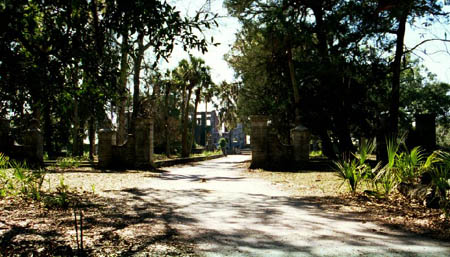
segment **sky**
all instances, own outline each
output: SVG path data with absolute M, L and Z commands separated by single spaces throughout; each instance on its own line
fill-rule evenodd
M 229 52 L 234 42 L 236 33 L 239 31 L 240 25 L 237 19 L 233 17 L 229 17 L 225 8 L 223 8 L 223 0 L 210 0 L 212 13 L 218 13 L 220 17 L 217 21 L 219 26 L 209 31 L 205 31 L 206 38 L 210 39 L 212 35 L 215 43 L 216 42 L 221 44 L 217 46 L 210 46 L 207 53 L 203 54 L 193 49 L 191 53 L 195 56 L 200 57 L 205 60 L 206 64 L 211 67 L 211 71 L 213 80 L 217 85 L 220 81 L 234 82 L 234 72 L 224 59 L 224 55 Z M 195 13 L 207 0 L 186 0 L 182 1 L 178 0 L 173 0 L 172 3 L 174 3 L 177 9 L 183 12 L 187 12 L 191 16 L 195 15 Z M 168 63 L 163 62 L 163 67 L 172 68 L 176 67 L 180 60 L 189 58 L 187 53 L 179 46 L 174 49 L 174 51 Z
M 237 19 L 232 17 L 226 17 L 218 19 L 219 27 L 206 32 L 207 38 L 214 37 L 214 41 L 220 43 L 218 47 L 210 46 L 207 54 L 202 54 L 197 51 L 191 51 L 193 55 L 204 59 L 206 64 L 212 68 L 212 75 L 214 83 L 219 83 L 224 80 L 228 82 L 235 81 L 233 70 L 228 65 L 224 59 L 224 55 L 228 53 L 235 40 L 235 34 L 240 30 L 240 25 Z M 436 74 L 439 81 L 450 83 L 450 56 L 448 53 L 450 50 L 450 43 L 436 42 L 431 42 L 423 45 L 414 52 L 415 58 L 420 58 L 429 71 Z M 423 40 L 422 35 L 426 38 L 433 37 L 445 37 L 445 32 L 450 40 L 450 25 L 434 24 L 431 28 L 413 28 L 408 26 L 405 38 L 405 44 L 407 48 L 411 48 Z M 173 0 L 169 2 L 175 5 L 177 9 L 192 16 L 207 0 Z M 183 51 L 180 46 L 176 47 L 168 63 L 164 62 L 162 64 L 163 69 L 176 67 L 179 61 L 184 58 L 188 58 L 188 53 Z M 227 12 L 223 5 L 223 0 L 210 0 L 211 6 L 211 11 L 219 14 L 219 16 L 227 16 Z M 450 13 L 450 4 L 443 9 Z

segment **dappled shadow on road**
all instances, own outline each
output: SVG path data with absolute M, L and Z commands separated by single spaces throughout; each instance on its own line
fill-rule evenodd
M 126 188 L 109 192 L 116 197 L 93 197 L 84 203 L 95 204 L 96 208 L 84 208 L 85 215 L 84 220 L 85 242 L 88 253 L 94 255 L 115 253 L 119 256 L 128 256 L 138 253 L 151 253 L 155 251 L 155 245 L 174 246 L 163 248 L 163 252 L 171 251 L 175 255 L 183 255 L 188 256 L 194 253 L 193 244 L 199 244 L 205 252 L 222 253 L 235 253 L 262 256 L 266 254 L 321 256 L 326 245 L 335 249 L 336 256 L 347 253 L 342 248 L 357 247 L 361 254 L 371 254 L 373 249 L 378 248 L 376 254 L 388 254 L 392 249 L 386 247 L 386 242 L 393 246 L 420 245 L 425 241 L 397 231 L 392 231 L 369 225 L 362 227 L 364 213 L 352 212 L 338 212 L 334 207 L 345 204 L 345 200 L 336 198 L 335 205 L 321 204 L 321 197 L 297 198 L 257 193 L 236 193 L 218 194 L 214 191 L 206 189 L 178 190 L 157 189 L 158 188 Z M 10 227 L 6 233 L 1 234 L 2 255 L 7 255 L 10 246 L 43 245 L 52 251 L 59 249 L 75 249 L 73 225 L 73 218 L 69 212 L 57 217 L 58 222 L 47 229 L 32 226 L 40 223 L 39 219 L 33 220 L 34 224 L 21 227 Z M 396 256 L 413 256 L 417 253 L 406 249 L 396 249 Z M 28 236 L 28 240 L 19 242 L 18 235 L 22 237 Z M 32 236 L 39 236 L 33 242 Z M 28 254 L 38 249 L 34 247 Z M 206 242 L 207 248 L 202 247 Z M 449 251 L 449 247 L 442 251 Z
M 421 245 L 424 240 L 398 231 L 392 231 L 387 228 L 380 228 L 372 224 L 360 225 L 365 223 L 361 213 L 348 212 L 342 213 L 319 204 L 317 198 L 307 198 L 301 199 L 282 196 L 274 196 L 263 194 L 241 194 L 215 195 L 211 190 L 158 190 L 149 188 L 141 189 L 125 190 L 119 193 L 123 195 L 130 194 L 135 196 L 140 203 L 165 204 L 157 208 L 171 210 L 165 212 L 164 219 L 165 224 L 176 235 L 179 231 L 183 236 L 176 239 L 185 243 L 205 243 L 209 245 L 205 251 L 218 253 L 239 251 L 241 254 L 260 255 L 269 250 L 274 253 L 278 252 L 286 254 L 305 254 L 311 256 L 320 256 L 322 248 L 326 246 L 336 247 L 337 255 L 345 254 L 340 248 L 355 247 L 359 248 L 361 253 L 387 254 L 397 246 Z M 406 249 L 395 249 L 396 256 L 411 256 L 412 252 Z M 134 219 L 131 217 L 119 216 L 115 219 Z M 172 199 L 168 202 L 161 203 L 159 199 Z M 440 251 L 448 252 L 450 248 L 445 248 Z M 301 241 L 314 243 L 302 244 Z M 386 248 L 387 241 L 390 246 Z
M 228 174 L 223 172 L 247 163 L 230 162 L 226 159 L 219 159 L 214 161 L 184 166 L 190 169 L 176 172 L 164 172 L 152 177 L 157 183 L 147 185 L 143 184 L 141 188 L 132 187 L 115 190 L 106 190 L 107 196 L 85 196 L 80 207 L 84 212 L 85 246 L 89 255 L 108 255 L 127 256 L 144 253 L 164 255 L 187 256 L 195 254 L 193 245 L 200 247 L 204 252 L 219 253 L 219 255 L 282 256 L 291 255 L 298 256 L 349 255 L 348 248 L 357 248 L 361 255 L 385 255 L 394 252 L 396 256 L 414 256 L 418 253 L 431 257 L 435 253 L 444 255 L 450 251 L 450 244 L 441 242 L 434 243 L 387 227 L 379 227 L 366 221 L 365 215 L 367 210 L 351 210 L 343 211 L 341 207 L 349 205 L 351 201 L 338 197 L 309 197 L 297 198 L 262 190 L 252 191 L 251 184 L 246 177 L 233 173 Z M 41 216 L 17 217 L 17 220 L 31 218 L 31 222 L 24 225 L 9 225 L 0 228 L 1 249 L 0 254 L 8 255 L 10 247 L 32 247 L 22 252 L 33 253 L 43 245 L 51 253 L 58 248 L 75 249 L 74 222 L 71 211 L 63 212 L 41 211 Z M 432 253 L 424 244 L 445 247 Z M 4 218 L 14 211 L 5 208 L 0 213 Z M 404 246 L 414 246 L 413 251 Z M 195 172 L 201 168 L 204 172 Z

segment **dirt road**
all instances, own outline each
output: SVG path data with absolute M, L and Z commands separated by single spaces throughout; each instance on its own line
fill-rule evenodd
M 342 214 L 322 209 L 315 205 L 289 195 L 265 180 L 245 177 L 243 162 L 249 159 L 250 155 L 236 155 L 223 158 L 187 165 L 165 168 L 168 172 L 163 173 L 157 183 L 144 184 L 138 189 L 139 197 L 153 201 L 157 199 L 168 204 L 173 213 L 168 219 L 173 227 L 186 238 L 197 245 L 203 255 L 210 256 L 450 256 L 450 243 L 437 241 L 382 227 L 347 214 Z

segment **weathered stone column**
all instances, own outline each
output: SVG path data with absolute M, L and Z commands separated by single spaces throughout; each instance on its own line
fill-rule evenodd
M 26 148 L 27 153 L 26 154 L 27 160 L 30 164 L 35 165 L 42 165 L 43 163 L 43 137 L 39 127 L 39 121 L 35 119 L 33 119 L 30 125 L 30 129 L 26 131 L 24 139 L 24 143 Z
M 100 168 L 107 168 L 111 166 L 113 159 L 113 145 L 115 145 L 115 131 L 110 130 L 112 129 L 106 128 L 108 129 L 102 129 L 99 131 L 98 140 L 99 138 L 98 145 L 98 164 Z
M 305 127 L 301 125 L 299 125 L 290 131 L 293 149 L 293 157 L 295 162 L 297 163 L 301 162 L 306 161 L 309 159 L 310 144 L 310 131 Z
M 153 154 L 153 119 L 139 118 L 136 120 L 135 139 L 135 168 L 149 169 L 153 168 L 153 162 L 152 164 Z
M 252 157 L 252 161 L 250 167 L 251 169 L 258 168 L 262 168 L 266 167 L 269 161 L 268 158 L 269 157 L 268 150 L 268 126 L 267 124 L 268 120 L 267 116 L 257 115 L 250 117 L 251 123 L 251 141 Z
M 6 119 L 0 119 L 0 152 L 5 153 L 7 152 L 10 145 L 9 133 L 10 129 L 10 121 Z

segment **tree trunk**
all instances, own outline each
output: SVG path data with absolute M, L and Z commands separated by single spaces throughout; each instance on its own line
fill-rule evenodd
M 143 45 L 144 35 L 142 31 L 141 33 L 139 33 L 137 41 L 138 41 L 138 49 L 136 54 L 134 57 L 134 62 L 133 87 L 134 90 L 133 95 L 133 111 L 130 126 L 130 133 L 134 135 L 135 129 L 135 125 L 138 114 L 140 111 L 140 72 L 145 50 L 144 49 L 144 43 Z
M 84 133 L 85 125 L 86 121 L 84 120 L 80 120 L 80 125 L 78 131 L 77 137 L 78 151 L 74 153 L 74 156 L 83 156 L 84 152 Z
M 169 117 L 169 103 L 170 89 L 171 89 L 169 84 L 167 85 L 166 86 L 164 102 L 164 128 L 165 148 L 165 152 L 167 157 L 170 157 L 171 152 L 170 149 L 170 142 L 169 123 L 168 125 Z
M 127 98 L 127 84 L 128 62 L 128 30 L 125 30 L 122 35 L 121 54 L 120 75 L 119 79 L 120 97 L 117 104 L 118 110 L 118 127 L 117 142 L 119 145 L 124 143 L 127 135 L 126 126 L 126 114 L 125 114 Z
M 406 24 L 408 13 L 406 9 L 398 19 L 399 25 L 397 32 L 396 50 L 395 57 L 393 64 L 392 89 L 391 95 L 390 116 L 389 129 L 389 133 L 391 137 L 396 137 L 398 132 L 399 112 L 400 90 L 401 61 L 404 52 L 403 48 Z
M 300 125 L 300 95 L 298 87 L 296 82 L 295 75 L 295 70 L 293 60 L 292 49 L 290 45 L 288 48 L 288 63 L 290 76 L 292 88 L 293 89 L 295 110 L 295 124 L 296 126 Z
M 188 157 L 190 153 L 190 151 L 188 148 L 188 134 L 187 136 L 188 130 L 188 122 L 189 104 L 192 93 L 192 87 L 189 87 L 187 97 L 185 100 L 184 107 L 183 127 L 182 128 L 182 157 Z
M 336 160 L 336 155 L 334 149 L 333 150 L 333 145 L 326 131 L 323 130 L 319 132 L 319 135 L 321 139 L 322 143 L 322 153 L 330 159 L 334 160 L 335 158 Z
M 206 151 L 207 150 L 209 151 L 210 148 L 208 140 L 208 131 L 207 129 L 208 125 L 207 127 L 208 115 L 208 103 L 209 99 L 205 99 L 205 129 L 204 133 L 205 133 L 204 139 Z M 212 125 L 211 122 L 210 124 Z
M 95 121 L 94 117 L 91 117 L 89 120 L 88 135 L 89 133 L 89 160 L 92 161 L 94 160 L 95 146 L 95 135 L 96 130 Z
M 54 159 L 56 156 L 55 149 L 53 143 L 56 140 L 52 137 L 54 136 L 53 129 L 53 125 L 51 119 L 51 112 L 50 107 L 48 103 L 47 103 L 45 104 L 44 105 L 43 113 L 44 119 L 44 133 L 45 143 L 44 147 L 45 151 L 47 151 L 49 159 Z
M 197 122 L 197 111 L 198 105 L 200 101 L 201 88 L 199 86 L 196 91 L 196 97 L 194 106 L 193 119 L 191 130 L 192 131 L 191 136 L 192 134 L 189 146 L 189 153 L 190 153 L 193 146 L 193 144 L 195 140 L 195 129 Z
M 79 137 L 80 123 L 78 105 L 78 99 L 75 98 L 74 101 L 73 121 L 73 125 L 72 138 L 73 142 L 72 147 L 72 156 L 78 156 L 79 152 L 80 152 Z

